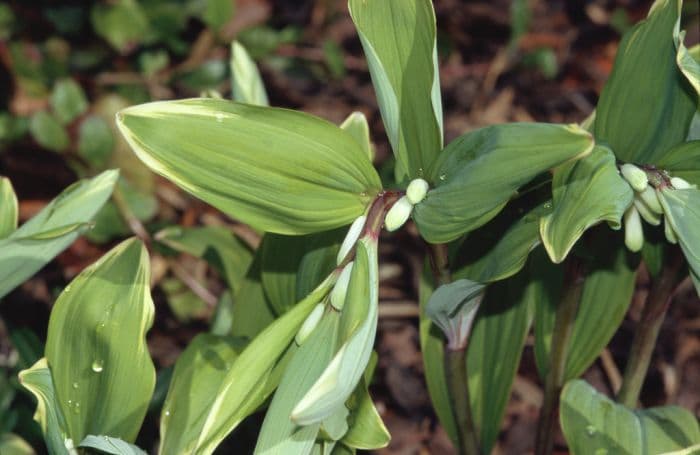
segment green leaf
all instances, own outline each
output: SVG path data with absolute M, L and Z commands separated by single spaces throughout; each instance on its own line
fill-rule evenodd
M 159 453 L 167 454 L 174 453 L 200 453 L 197 444 L 204 424 L 209 415 L 210 408 L 217 397 L 211 392 L 219 389 L 227 373 L 245 346 L 241 338 L 223 337 L 207 334 L 200 334 L 190 343 L 185 351 L 178 358 L 161 416 L 160 427 L 161 442 Z
M 72 79 L 62 79 L 56 82 L 50 97 L 50 104 L 54 113 L 61 123 L 65 125 L 71 122 L 86 111 L 88 107 L 88 102 L 82 88 Z
M 484 453 L 490 453 L 497 438 L 510 396 L 510 391 L 518 369 L 526 338 L 532 323 L 534 306 L 543 283 L 539 281 L 528 282 L 528 278 L 536 278 L 534 274 L 525 272 L 514 276 L 512 279 L 492 284 L 487 290 L 485 299 L 475 321 L 469 341 L 467 359 L 471 405 L 473 417 L 480 436 L 480 445 Z
M 105 202 L 111 193 L 118 176 L 118 171 L 107 171 L 91 179 L 79 182 L 66 189 L 41 211 L 9 236 L 0 240 L 0 297 L 5 295 L 36 272 L 75 240 L 80 230 L 96 213 Z
M 235 2 L 231 0 L 205 0 L 206 6 L 204 12 L 203 10 L 202 18 L 205 23 L 217 31 L 219 29 L 224 25 L 233 17 L 234 12 Z
M 42 358 L 29 369 L 19 372 L 19 382 L 37 398 L 37 407 L 34 417 L 41 427 L 49 453 L 57 455 L 70 455 L 64 442 L 68 437 L 67 427 L 55 393 L 53 382 L 46 358 Z
M 108 435 L 130 442 L 135 440 L 146 412 L 155 385 L 155 370 L 145 341 L 146 331 L 152 326 L 154 309 L 150 294 L 150 264 L 146 248 L 136 239 L 130 239 L 113 248 L 98 261 L 81 272 L 64 290 L 53 307 L 49 323 L 46 347 L 46 357 L 51 370 L 58 404 L 65 418 L 68 435 L 74 441 L 81 441 L 89 434 Z
M 505 231 L 489 224 L 484 229 L 480 229 L 469 234 L 458 251 L 456 261 L 456 269 L 453 273 L 453 279 L 466 278 L 483 283 L 499 281 L 513 276 L 525 266 L 529 254 L 541 243 L 539 232 L 540 217 L 551 210 L 551 201 L 539 205 L 525 213 L 522 217 L 514 221 L 509 217 L 505 220 L 510 223 Z M 493 222 L 500 222 L 499 216 Z
M 268 301 L 277 314 L 282 314 L 298 300 L 309 293 L 317 284 L 335 268 L 337 252 L 347 230 L 345 227 L 330 231 L 302 236 L 286 236 L 274 234 L 268 234 L 264 236 L 260 248 L 262 252 L 262 281 Z
M 349 0 L 350 13 L 357 29 L 366 56 L 384 124 L 397 161 L 396 170 L 397 179 L 422 177 L 442 148 L 442 108 L 437 60 L 435 19 L 432 2 L 425 0 L 388 1 L 384 0 Z
M 197 443 L 198 453 L 206 454 L 211 453 L 222 440 L 247 416 L 255 410 L 271 390 L 264 385 L 271 370 L 287 349 L 300 327 L 317 303 L 327 295 L 335 279 L 333 275 L 316 288 L 313 292 L 284 315 L 265 328 L 241 353 L 226 374 L 217 391 L 211 391 L 216 397 L 210 406 L 208 416 L 203 426 Z
M 258 335 L 264 329 L 274 321 L 276 316 L 266 297 L 262 284 L 261 273 L 261 268 L 262 252 L 260 247 L 256 252 L 252 263 L 243 279 L 240 289 L 234 296 L 235 303 L 233 307 L 233 318 L 231 332 L 232 335 L 251 339 Z
M 216 99 L 190 99 L 190 100 L 150 103 L 120 111 L 118 122 L 120 129 L 140 158 L 153 170 L 226 213 L 263 231 L 297 235 L 322 231 L 348 224 L 363 212 L 380 188 L 379 178 L 365 154 L 351 136 L 334 125 L 307 114 L 281 109 L 244 105 Z
M 101 117 L 93 115 L 88 117 L 80 124 L 78 144 L 78 153 L 91 165 L 95 167 L 103 167 L 107 162 L 115 146 L 115 141 L 109 126 Z
M 636 25 L 625 35 L 619 46 L 612 73 L 601 94 L 598 105 L 594 132 L 596 139 L 609 145 L 618 159 L 627 162 L 655 164 L 669 148 L 680 143 L 685 139 L 691 119 L 697 108 L 697 101 L 690 91 L 690 87 L 676 64 L 677 40 L 674 36 L 674 28 L 679 25 L 681 0 L 657 0 L 653 5 L 647 18 Z M 659 100 L 651 104 L 649 100 Z
M 582 159 L 557 168 L 554 173 L 553 184 L 553 211 L 541 219 L 540 232 L 543 244 L 553 262 L 561 263 L 585 231 L 595 224 L 606 221 L 615 229 L 620 229 L 622 216 L 632 202 L 633 191 L 629 184 L 620 176 L 613 153 L 605 147 L 597 146 L 590 155 Z
M 5 177 L 0 177 L 0 239 L 7 237 L 14 231 L 16 230 L 18 222 L 18 201 L 12 185 L 9 179 Z
M 675 177 L 679 177 L 684 179 L 692 184 L 700 185 L 700 140 L 693 140 L 681 144 L 669 150 L 661 159 L 658 164 L 659 168 L 669 171 Z
M 564 387 L 560 407 L 560 416 L 562 428 L 572 454 L 608 453 L 625 454 L 656 454 L 684 448 L 700 442 L 700 431 L 697 420 L 689 411 L 677 406 L 667 406 L 635 411 L 615 403 L 583 380 L 572 380 Z
M 361 112 L 356 111 L 350 114 L 343 122 L 340 126 L 340 128 L 346 131 L 353 137 L 366 153 L 371 162 L 374 158 L 374 151 L 370 137 L 369 126 L 365 115 Z
M 671 226 L 676 236 L 690 268 L 690 274 L 695 285 L 696 290 L 700 295 L 700 231 L 698 227 L 700 223 L 700 190 L 695 189 L 675 190 L 667 188 L 657 192 L 664 211 L 665 219 Z
M 119 0 L 109 4 L 95 3 L 91 11 L 91 20 L 95 32 L 104 39 L 113 47 L 124 54 L 133 46 L 140 43 L 149 31 L 149 22 L 140 4 L 135 0 Z
M 89 435 L 80 443 L 79 447 L 93 449 L 103 453 L 114 455 L 146 455 L 146 452 L 134 445 L 128 443 L 120 439 L 107 436 L 101 436 Z
M 4 455 L 35 455 L 35 452 L 31 446 L 22 438 L 12 433 L 6 433 L 1 435 L 0 436 L 0 452 Z
M 620 326 L 632 300 L 637 264 L 629 258 L 619 233 L 612 233 L 604 226 L 595 232 L 596 237 L 587 248 L 598 253 L 588 265 L 587 272 L 569 346 L 565 374 L 566 379 L 578 377 L 592 364 Z M 551 282 L 550 298 L 541 300 L 536 306 L 535 335 L 535 355 L 540 377 L 545 378 L 549 367 L 549 355 L 557 305 L 559 304 L 562 277 L 555 282 Z
M 253 260 L 253 255 L 249 248 L 244 244 L 227 228 L 210 226 L 205 227 L 187 228 L 176 226 L 161 230 L 154 236 L 157 240 L 176 250 L 205 260 L 217 270 L 225 278 L 230 289 L 235 293 L 240 290 L 245 274 Z
M 41 147 L 57 152 L 63 152 L 70 144 L 70 140 L 66 131 L 63 127 L 53 115 L 45 111 L 39 111 L 31 117 L 29 125 L 29 130 L 32 136 Z
M 698 44 L 689 50 L 684 46 L 685 32 L 678 29 L 674 29 L 674 37 L 677 43 L 678 50 L 677 51 L 676 59 L 678 66 L 697 93 L 700 94 L 700 61 L 697 55 L 693 56 L 693 52 L 698 53 L 700 48 Z
M 215 311 L 210 320 L 210 332 L 215 335 L 224 336 L 222 335 L 230 334 L 232 330 L 234 310 L 235 305 L 230 291 L 224 291 L 221 295 L 217 303 Z
M 425 200 L 415 206 L 414 217 L 421 235 L 428 241 L 433 243 L 448 242 L 486 223 L 495 216 L 520 187 L 541 173 L 566 162 L 586 156 L 593 149 L 593 140 L 590 134 L 577 125 L 561 126 L 563 125 L 515 123 L 488 127 L 465 134 L 448 145 L 431 168 L 429 178 L 435 186 L 428 194 Z
M 437 326 L 442 330 L 446 337 L 448 349 L 458 351 L 466 346 L 473 321 L 482 301 L 485 285 L 466 279 L 460 279 L 440 286 L 433 292 L 425 306 L 425 315 Z
M 263 106 L 269 106 L 268 96 L 263 82 L 257 67 L 243 45 L 236 41 L 231 42 L 231 57 L 230 64 L 232 81 L 231 81 L 233 100 L 238 102 Z
M 302 454 L 310 452 L 321 426 L 320 423 L 304 426 L 297 425 L 290 418 L 292 411 L 299 400 L 303 397 L 319 378 L 335 353 L 338 334 L 339 314 L 331 309 L 326 309 L 326 313 L 319 324 L 296 351 L 288 364 L 281 381 L 268 410 L 259 435 L 255 450 L 255 454 Z

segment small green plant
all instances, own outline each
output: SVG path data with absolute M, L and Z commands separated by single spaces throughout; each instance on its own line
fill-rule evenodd
M 680 23 L 681 0 L 656 0 L 647 18 L 627 32 L 594 115 L 580 125 L 520 123 L 478 128 L 444 145 L 434 12 L 428 0 L 350 0 L 349 9 L 365 52 L 389 142 L 395 156 L 394 183 L 383 183 L 373 165 L 368 125 L 362 114 L 353 114 L 339 126 L 305 113 L 271 107 L 256 68 L 242 46 L 233 44 L 234 102 L 217 97 L 149 103 L 123 109 L 117 115 L 118 127 L 138 157 L 155 172 L 232 217 L 264 233 L 262 245 L 252 254 L 225 231 L 169 228 L 156 235 L 158 241 L 202 258 L 212 251 L 231 291 L 223 296 L 211 332 L 197 336 L 178 360 L 161 414 L 159 454 L 210 453 L 250 414 L 267 407 L 255 450 L 259 454 L 351 453 L 385 447 L 391 439 L 367 391 L 377 357 L 372 353 L 378 320 L 378 246 L 381 230 L 396 231 L 412 217 L 427 248 L 421 283 L 421 340 L 428 386 L 438 417 L 460 454 L 489 453 L 493 448 L 527 336 L 534 324 L 535 356 L 546 389 L 534 451 L 551 454 L 557 409 L 572 453 L 664 453 L 700 445 L 700 431 L 696 417 L 676 406 L 634 411 L 658 330 L 673 292 L 688 270 L 700 290 L 700 140 L 697 130 L 700 63 L 684 46 Z M 155 374 L 144 340 L 153 319 L 147 250 L 137 239 L 119 244 L 65 288 L 52 312 L 44 359 L 20 374 L 21 381 L 38 399 L 37 417 L 51 453 L 99 451 L 116 454 L 141 453 L 133 444 L 154 390 Z M 590 366 L 618 328 L 630 304 L 639 261 L 645 261 L 653 282 L 635 337 L 617 405 L 577 378 Z M 226 253 L 238 248 L 238 263 Z

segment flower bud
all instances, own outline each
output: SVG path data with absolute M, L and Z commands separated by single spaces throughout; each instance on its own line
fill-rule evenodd
M 696 185 L 693 185 L 681 178 L 677 177 L 672 177 L 670 181 L 671 185 L 676 189 L 680 190 L 687 189 L 692 189 L 696 188 Z
M 337 264 L 340 264 L 344 260 L 346 256 L 358 240 L 364 226 L 367 218 L 364 214 L 355 220 L 351 225 L 346 236 L 343 241 L 338 252 L 337 259 Z
M 345 266 L 341 272 L 335 285 L 330 294 L 330 302 L 333 308 L 339 311 L 342 310 L 347 293 L 352 270 L 354 262 L 350 262 Z
M 407 196 L 403 196 L 396 202 L 388 212 L 385 219 L 385 226 L 388 231 L 394 231 L 403 226 L 410 216 L 414 205 L 409 201 Z
M 639 213 L 633 204 L 632 206 L 628 208 L 624 215 L 625 233 L 625 244 L 630 251 L 635 252 L 639 252 L 642 248 L 644 240 L 643 230 Z
M 633 201 L 635 207 L 638 211 L 642 218 L 648 223 L 654 226 L 657 226 L 661 224 L 661 216 L 658 214 L 652 211 L 642 199 L 636 196 Z
M 677 244 L 677 237 L 674 230 L 669 221 L 667 217 L 664 221 L 664 233 L 666 238 L 668 242 L 673 244 Z
M 647 188 L 639 194 L 639 195 L 646 205 L 655 213 L 659 214 L 663 214 L 663 209 L 658 198 L 656 191 L 653 187 L 647 185 Z
M 314 330 L 321 320 L 324 313 L 325 305 L 321 303 L 318 303 L 307 317 L 298 331 L 295 337 L 295 341 L 297 345 L 301 345 L 308 337 Z
M 636 192 L 643 192 L 648 185 L 648 177 L 646 172 L 638 167 L 629 163 L 627 163 L 622 165 L 620 169 L 621 173 L 624 178 Z
M 411 181 L 408 186 L 406 190 L 406 196 L 411 204 L 415 205 L 423 200 L 428 192 L 429 186 L 428 182 L 423 179 L 419 178 Z

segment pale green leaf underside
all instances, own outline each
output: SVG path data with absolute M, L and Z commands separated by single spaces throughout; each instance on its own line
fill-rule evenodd
M 245 105 L 218 99 L 189 99 L 179 101 L 157 102 L 132 107 L 118 113 L 119 128 L 136 153 L 152 170 L 229 215 L 263 231 L 294 235 L 316 232 L 348 224 L 364 212 L 366 207 L 381 187 L 378 175 L 362 149 L 352 137 L 337 126 L 307 114 L 283 109 Z
M 696 290 L 700 295 L 700 228 L 700 190 L 694 189 L 677 190 L 665 189 L 657 193 L 664 210 L 665 220 L 670 223 L 678 239 L 679 243 L 688 263 L 691 276 L 695 285 Z
M 264 85 L 257 67 L 245 48 L 237 41 L 231 42 L 231 58 L 230 62 L 231 74 L 232 94 L 235 101 L 254 105 L 267 106 L 269 105 L 268 97 Z
M 42 358 L 30 368 L 19 373 L 20 383 L 34 395 L 37 400 L 37 408 L 33 417 L 41 427 L 45 442 L 50 453 L 56 455 L 69 455 L 64 442 L 68 436 L 65 421 L 57 401 L 53 383 L 46 359 Z
M 353 137 L 365 152 L 370 160 L 371 162 L 374 157 L 374 153 L 370 135 L 368 122 L 364 114 L 356 111 L 352 113 L 341 123 L 340 128 L 344 130 Z
M 553 182 L 553 211 L 540 220 L 540 234 L 544 245 L 553 262 L 558 263 L 563 261 L 573 246 L 588 228 L 603 221 L 611 223 L 616 229 L 620 227 L 622 215 L 632 202 L 633 192 L 630 186 L 620 175 L 617 169 L 614 155 L 609 149 L 597 146 L 589 156 L 575 162 L 566 164 L 555 170 Z
M 4 177 L 0 177 L 0 239 L 8 236 L 17 228 L 18 218 L 18 201 L 11 183 L 9 179 Z
M 199 334 L 188 346 L 177 361 L 161 416 L 160 427 L 161 443 L 159 449 L 160 454 L 181 453 L 200 453 L 197 445 L 203 425 L 209 414 L 210 407 L 216 397 L 213 392 L 219 388 L 229 369 L 245 346 L 241 339 L 205 334 Z
M 613 453 L 622 455 L 655 454 L 684 448 L 700 442 L 700 430 L 696 418 L 688 411 L 675 405 L 634 411 L 614 402 L 582 380 L 572 380 L 563 389 L 560 407 L 561 425 L 572 455 L 581 455 L 593 453 Z
M 659 0 L 654 5 L 647 19 L 639 23 L 625 35 L 619 47 L 612 73 L 601 94 L 598 105 L 594 132 L 597 139 L 609 145 L 618 159 L 628 162 L 655 164 L 669 148 L 680 143 L 685 139 L 690 121 L 697 107 L 697 100 L 684 76 L 676 64 L 677 48 L 677 37 L 674 33 L 680 18 L 681 0 Z
M 146 452 L 134 445 L 126 442 L 120 439 L 107 436 L 88 435 L 81 443 L 79 447 L 93 449 L 105 454 L 116 455 L 146 455 Z
M 6 238 L 0 240 L 0 298 L 31 276 L 58 254 L 70 245 L 107 200 L 111 194 L 118 176 L 118 171 L 107 171 L 93 178 L 76 183 L 65 190 L 35 216 Z
M 439 156 L 430 173 L 430 178 L 435 186 L 424 201 L 415 206 L 414 217 L 421 235 L 430 242 L 436 243 L 454 240 L 464 233 L 481 226 L 493 218 L 520 187 L 541 173 L 569 161 L 587 155 L 593 149 L 593 140 L 590 134 L 578 126 L 568 125 L 514 123 L 483 128 L 466 134 L 449 144 Z
M 68 433 L 75 443 L 91 434 L 112 436 L 130 442 L 135 440 L 146 412 L 155 384 L 155 370 L 145 341 L 146 331 L 152 326 L 154 309 L 150 294 L 150 263 L 146 249 L 137 239 L 130 239 L 120 244 L 82 272 L 64 290 L 53 307 L 49 324 L 46 347 L 46 357 L 50 367 L 58 403 L 66 421 Z
M 396 174 L 400 181 L 407 176 L 411 178 L 421 177 L 431 164 L 442 147 L 442 112 L 435 45 L 436 36 L 435 19 L 432 3 L 428 0 L 387 1 L 383 0 L 350 0 L 349 9 L 365 52 L 384 124 L 397 161 Z

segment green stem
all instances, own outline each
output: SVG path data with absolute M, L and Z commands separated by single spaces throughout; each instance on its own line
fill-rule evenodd
M 480 453 L 478 445 L 478 441 L 474 423 L 472 417 L 471 411 L 467 378 L 466 349 L 452 350 L 446 347 L 444 361 L 447 386 L 452 403 L 452 407 L 457 429 L 457 437 L 458 453 L 461 455 L 477 455 Z
M 473 421 L 469 396 L 466 354 L 466 346 L 456 350 L 449 349 L 445 345 L 444 372 L 450 398 L 452 401 L 451 408 L 456 424 L 457 450 L 460 455 L 476 455 L 480 454 L 476 429 Z M 446 244 L 429 244 L 429 258 L 435 281 L 437 287 L 451 282 L 451 274 L 449 268 L 448 250 Z
M 556 420 L 559 397 L 565 377 L 569 343 L 572 335 L 576 316 L 583 289 L 584 277 L 581 264 L 576 258 L 570 258 L 567 262 L 563 293 L 556 311 L 555 322 L 551 341 L 550 362 L 545 381 L 543 405 L 540 412 L 535 444 L 535 455 L 547 455 L 551 453 L 553 448 L 553 438 L 556 427 Z
M 665 318 L 666 313 L 674 291 L 679 283 L 679 273 L 683 263 L 682 258 L 675 247 L 667 258 L 659 275 L 654 281 L 645 302 L 641 317 L 636 329 L 624 375 L 622 384 L 617 397 L 617 401 L 630 408 L 635 408 L 639 400 L 639 395 L 645 379 L 659 332 Z

